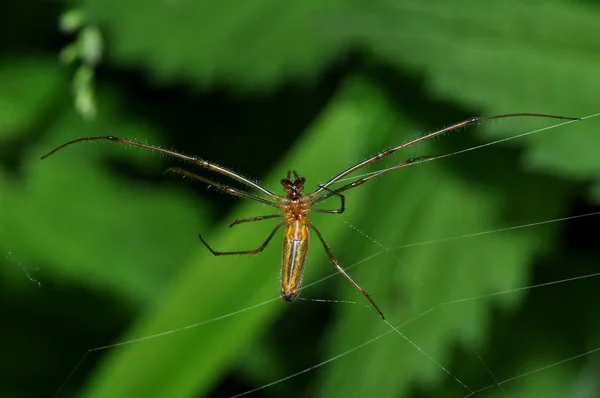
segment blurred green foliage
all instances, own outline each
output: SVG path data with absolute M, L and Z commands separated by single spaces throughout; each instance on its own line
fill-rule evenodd
M 41 162 L 39 157 L 62 142 L 85 136 L 115 135 L 195 154 L 233 169 L 280 193 L 279 178 L 296 168 L 311 188 L 373 153 L 474 115 L 532 111 L 582 117 L 599 111 L 600 73 L 599 7 L 591 1 L 371 1 L 164 1 L 160 2 L 80 0 L 67 3 L 27 1 L 1 4 L 0 77 L 0 310 L 4 321 L 0 330 L 0 397 L 52 396 L 67 379 L 58 396 L 121 397 L 166 397 L 231 396 L 303 372 L 259 391 L 253 396 L 392 397 L 461 397 L 470 393 L 425 355 L 394 332 L 360 346 L 390 330 L 355 289 L 333 269 L 314 235 L 301 297 L 339 301 L 286 303 L 279 299 L 280 234 L 260 256 L 212 257 L 196 238 L 199 231 L 218 250 L 242 250 L 260 245 L 275 223 L 265 221 L 229 228 L 230 221 L 271 212 L 259 204 L 234 199 L 202 185 L 162 175 L 162 169 L 179 163 L 146 151 L 103 142 L 77 144 Z M 600 347 L 599 294 L 595 277 L 523 291 L 518 288 L 600 272 L 600 222 L 592 217 L 494 233 L 479 233 L 596 211 L 600 197 L 600 119 L 591 119 L 395 172 L 348 192 L 343 216 L 311 215 L 339 260 L 373 297 L 393 325 L 405 324 L 401 331 L 472 390 L 477 390 Z M 597 352 L 502 385 L 509 397 L 598 397 L 600 362 Z M 415 146 L 365 170 L 377 170 L 416 155 L 454 151 L 557 124 L 553 121 L 521 118 L 486 124 Z M 498 385 L 476 396 L 507 396 Z M 96 348 L 137 339 L 142 341 L 106 349 Z M 66 378 L 87 351 L 87 356 L 70 379 Z

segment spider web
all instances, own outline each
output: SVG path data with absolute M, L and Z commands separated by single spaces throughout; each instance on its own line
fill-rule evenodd
M 600 350 L 600 347 L 594 347 L 578 352 L 552 359 L 543 364 L 538 364 L 502 377 L 487 361 L 484 354 L 478 353 L 481 342 L 476 339 L 467 339 L 466 346 L 471 348 L 471 356 L 479 361 L 479 368 L 485 370 L 489 378 L 489 383 L 485 385 L 474 385 L 448 364 L 448 355 L 443 355 L 429 354 L 437 350 L 428 348 L 431 342 L 417 340 L 407 329 L 426 319 L 443 318 L 440 314 L 448 308 L 455 308 L 462 304 L 475 303 L 500 297 L 516 297 L 526 292 L 542 289 L 552 289 L 559 285 L 582 282 L 600 275 L 599 273 L 588 273 L 577 276 L 552 280 L 543 283 L 525 284 L 510 289 L 493 291 L 482 295 L 445 298 L 442 292 L 426 291 L 432 304 L 413 314 L 402 322 L 391 320 L 384 323 L 381 331 L 352 344 L 346 344 L 345 349 L 321 361 L 256 387 L 230 396 L 239 396 L 258 393 L 271 387 L 285 383 L 297 377 L 314 371 L 332 363 L 352 360 L 381 339 L 395 337 L 394 345 L 410 347 L 420 358 L 418 367 L 426 366 L 432 368 L 429 372 L 433 378 L 447 377 L 462 389 L 465 396 L 481 395 L 490 391 L 499 392 L 505 396 L 519 396 L 510 387 L 514 382 L 523 381 L 528 385 L 527 379 L 575 361 L 583 357 L 591 356 Z M 428 281 L 423 281 L 408 267 L 403 266 L 402 256 L 394 253 L 400 249 L 407 249 L 419 247 L 428 248 L 434 245 L 465 241 L 469 238 L 475 238 L 487 235 L 506 234 L 516 230 L 538 228 L 578 218 L 598 216 L 598 213 L 588 213 L 572 217 L 538 221 L 491 230 L 485 230 L 427 241 L 419 241 L 398 247 L 388 247 L 371 233 L 367 233 L 361 228 L 347 222 L 347 226 L 359 232 L 360 239 L 375 245 L 377 251 L 370 256 L 351 264 L 347 269 L 351 269 L 366 263 L 372 263 L 375 259 L 387 256 L 401 266 L 403 279 L 412 281 L 416 289 L 428 290 Z M 269 300 L 193 324 L 159 333 L 114 344 L 93 348 L 88 351 L 74 370 L 74 373 L 87 358 L 88 354 L 120 346 L 133 344 L 200 327 L 251 312 L 264 306 L 279 303 L 279 296 Z M 354 300 L 333 300 L 316 298 L 317 302 L 348 307 L 347 311 L 370 316 L 369 324 L 380 323 L 371 311 L 365 311 L 366 306 L 353 291 Z M 311 288 L 317 287 L 324 281 L 337 275 L 332 272 L 329 276 L 307 283 L 303 288 L 304 298 L 310 297 Z

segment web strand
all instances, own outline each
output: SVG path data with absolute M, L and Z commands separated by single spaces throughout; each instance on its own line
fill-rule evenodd
M 455 376 L 441 364 L 432 357 L 420 347 L 411 340 L 404 334 L 401 332 L 386 320 L 384 321 L 392 330 L 398 334 L 427 358 L 441 369 L 447 374 L 460 384 L 466 389 L 472 393 L 475 393 L 468 386 Z
M 530 371 L 496 383 L 500 386 L 521 378 L 526 377 L 545 370 L 555 367 L 579 358 L 593 354 L 600 351 L 600 347 L 598 347 L 577 355 L 571 357 Z M 465 396 L 464 398 L 470 397 L 476 394 L 490 389 L 496 387 L 496 385 L 490 385 L 475 391 L 470 394 Z
M 229 397 L 230 398 L 235 398 L 243 396 L 268 388 L 272 386 L 286 381 L 303 374 L 307 373 L 354 352 L 390 334 L 396 330 L 407 325 L 433 311 L 433 308 L 424 312 L 396 327 L 390 325 L 392 329 L 369 340 L 342 353 L 303 370 L 283 378 L 248 391 Z
M 490 368 L 477 351 L 476 355 L 486 370 L 492 378 L 493 379 L 495 384 L 494 386 L 496 386 L 501 389 L 501 390 L 503 394 L 506 398 L 510 398 L 508 394 L 504 388 L 499 382 L 495 375 L 493 373 Z M 476 394 L 476 392 L 472 392 L 472 394 Z

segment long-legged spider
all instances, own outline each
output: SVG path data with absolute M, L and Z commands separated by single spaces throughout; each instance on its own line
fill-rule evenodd
M 489 120 L 513 117 L 540 117 L 573 120 L 577 118 L 531 113 L 515 113 L 484 117 L 476 117 L 458 123 L 397 146 L 386 149 L 343 171 L 309 194 L 303 194 L 305 179 L 293 170 L 293 182 L 290 171 L 280 182 L 285 192 L 285 196 L 278 195 L 250 180 L 228 169 L 195 157 L 187 156 L 176 152 L 113 136 L 89 137 L 72 140 L 57 147 L 42 157 L 42 159 L 73 143 L 97 140 L 109 140 L 146 149 L 188 161 L 214 172 L 221 174 L 259 191 L 270 198 L 270 200 L 211 180 L 180 168 L 168 168 L 168 172 L 190 177 L 210 185 L 227 194 L 252 200 L 279 209 L 281 213 L 236 220 L 229 227 L 244 223 L 277 218 L 284 218 L 275 227 L 263 243 L 255 249 L 238 251 L 216 251 L 199 235 L 200 240 L 214 256 L 256 254 L 264 250 L 280 227 L 287 226 L 284 234 L 281 279 L 281 297 L 287 301 L 294 301 L 298 295 L 309 243 L 309 227 L 316 233 L 333 265 L 347 279 L 361 292 L 384 319 L 384 315 L 365 289 L 353 280 L 336 259 L 319 230 L 306 216 L 310 213 L 342 214 L 345 209 L 345 199 L 342 193 L 393 170 L 418 162 L 448 156 L 453 154 L 442 154 L 413 157 L 332 190 L 331 185 L 339 181 L 344 177 L 364 167 L 403 149 L 453 130 Z M 331 210 L 311 209 L 315 205 L 334 196 L 341 200 L 340 208 Z

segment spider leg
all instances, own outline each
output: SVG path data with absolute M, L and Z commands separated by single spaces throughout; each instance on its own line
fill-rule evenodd
M 235 255 L 256 254 L 262 252 L 266 247 L 273 237 L 277 231 L 285 223 L 280 221 L 272 231 L 265 241 L 258 248 L 250 250 L 240 251 L 217 251 L 213 250 L 203 238 L 199 234 L 199 238 L 201 241 L 208 249 L 212 254 L 216 256 L 225 255 Z
M 319 185 L 319 187 L 324 187 L 322 188 L 330 192 L 329 198 L 333 195 L 340 197 L 341 201 L 341 205 L 340 209 L 333 210 L 329 210 L 317 209 L 311 210 L 311 212 L 321 213 L 332 214 L 342 214 L 345 210 L 345 196 L 336 191 L 335 191 L 323 186 L 324 185 Z M 319 202 L 323 200 L 325 199 L 320 199 Z M 313 204 L 317 203 L 313 201 L 312 204 Z
M 57 147 L 40 158 L 44 159 L 58 151 L 72 144 L 79 142 L 87 141 L 106 140 L 142 148 L 193 163 L 210 171 L 224 175 L 235 180 L 260 191 L 275 200 L 281 200 L 279 196 L 269 190 L 250 180 L 228 169 L 196 157 L 186 155 L 158 147 L 145 144 L 113 136 L 99 136 L 95 137 L 86 137 L 73 140 L 63 144 Z
M 405 143 L 385 150 L 376 154 L 369 158 L 345 170 L 322 185 L 315 191 L 308 195 L 310 198 L 315 197 L 321 193 L 325 189 L 347 175 L 394 153 L 398 151 L 435 137 L 460 128 L 469 126 L 474 124 L 481 123 L 496 119 L 500 119 L 516 117 L 531 117 L 548 118 L 577 121 L 583 119 L 577 118 L 545 114 L 529 113 L 514 113 L 512 114 L 506 114 L 484 117 L 476 117 L 454 124 L 450 126 L 428 134 Z
M 321 202 L 335 195 L 339 195 L 340 193 L 359 186 L 366 182 L 379 176 L 386 173 L 408 165 L 420 162 L 427 160 L 431 160 L 437 158 L 446 157 L 453 154 L 442 154 L 440 155 L 429 155 L 417 157 L 410 158 L 404 161 L 385 169 L 376 172 L 368 176 L 355 181 L 338 188 L 334 190 L 330 190 L 326 188 L 322 188 L 331 191 L 316 199 L 312 200 L 313 205 Z
M 269 206 L 279 208 L 279 204 L 272 202 L 249 193 L 236 189 L 230 187 L 216 182 L 188 171 L 184 169 L 176 167 L 166 169 L 164 173 L 171 173 L 189 177 L 203 182 L 218 189 L 223 192 L 235 196 L 250 199 Z
M 382 312 L 370 296 L 367 291 L 362 288 L 359 284 L 354 281 L 346 271 L 342 268 L 337 260 L 326 243 L 323 237 L 320 232 L 312 223 L 308 225 L 314 230 L 321 242 L 329 258 L 329 259 L 339 272 L 355 286 L 369 301 L 385 321 L 385 317 Z
M 260 216 L 244 219 L 240 219 L 236 220 L 229 225 L 229 227 L 233 227 L 234 226 L 242 223 L 258 221 L 267 219 L 271 219 L 279 217 L 284 217 L 284 213 L 279 213 L 281 214 L 268 215 Z

